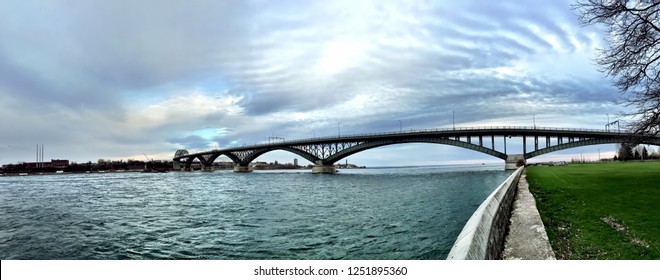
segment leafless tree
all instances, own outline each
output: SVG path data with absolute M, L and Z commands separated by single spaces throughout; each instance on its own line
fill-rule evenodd
M 588 0 L 579 2 L 572 7 L 579 12 L 579 19 L 584 25 L 603 24 L 608 27 L 607 39 L 608 43 L 607 48 L 599 50 L 597 61 L 600 70 L 612 78 L 613 84 L 623 92 L 623 98 L 621 103 L 632 109 L 623 115 L 632 117 L 633 121 L 629 125 L 634 132 L 656 135 L 660 134 L 660 0 Z

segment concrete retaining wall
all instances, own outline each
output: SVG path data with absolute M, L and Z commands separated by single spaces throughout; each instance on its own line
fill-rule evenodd
M 505 236 L 511 213 L 512 204 L 515 194 L 517 184 L 524 167 L 520 167 L 510 176 L 496 189 L 492 192 L 473 214 L 464 227 L 453 246 L 447 258 L 449 260 L 476 260 L 499 259 L 503 249 Z

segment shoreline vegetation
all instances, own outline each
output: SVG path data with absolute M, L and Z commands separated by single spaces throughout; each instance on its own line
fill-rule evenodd
M 623 260 L 649 259 L 656 260 L 660 259 L 660 161 L 650 161 L 648 162 L 618 162 L 583 164 L 572 164 L 565 166 L 533 166 L 528 168 L 527 178 L 541 216 L 557 259 L 588 260 L 618 259 Z

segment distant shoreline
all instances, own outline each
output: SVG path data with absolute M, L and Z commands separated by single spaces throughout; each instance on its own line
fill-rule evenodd
M 99 171 L 83 171 L 61 172 L 20 172 L 0 173 L 0 176 L 31 176 L 52 175 L 58 175 L 81 174 L 87 174 L 110 173 L 149 173 L 142 170 L 103 170 Z

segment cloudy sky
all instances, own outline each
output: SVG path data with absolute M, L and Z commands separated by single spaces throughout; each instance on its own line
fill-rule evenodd
M 0 163 L 35 160 L 35 145 L 44 144 L 46 159 L 64 158 L 80 162 L 100 159 L 144 159 L 143 153 L 155 158 L 170 159 L 177 149 L 199 150 L 265 142 L 267 137 L 304 138 L 341 134 L 345 134 L 452 127 L 452 111 L 457 126 L 533 126 L 600 129 L 624 109 L 613 102 L 620 94 L 594 66 L 595 49 L 604 47 L 603 28 L 580 26 L 570 6 L 573 1 L 354 1 L 131 1 L 3 0 L 0 5 Z M 501 161 L 489 156 L 453 147 L 428 144 L 405 144 L 371 150 L 349 157 L 349 161 L 364 165 L 406 165 Z M 613 152 L 614 144 L 552 153 L 547 158 L 570 158 L 576 155 Z M 295 156 L 282 151 L 263 155 L 260 160 L 292 161 Z

